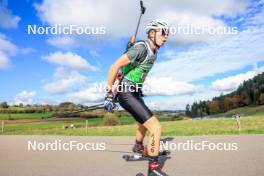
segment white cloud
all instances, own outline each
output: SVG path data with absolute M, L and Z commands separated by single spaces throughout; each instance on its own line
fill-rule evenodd
M 102 101 L 105 96 L 105 93 L 103 92 L 99 92 L 94 89 L 94 87 L 90 86 L 88 88 L 80 91 L 68 94 L 67 96 L 70 101 L 77 103 L 99 103 L 97 102 Z
M 79 72 L 65 69 L 66 68 L 59 67 L 61 68 L 57 68 L 53 76 L 55 81 L 47 83 L 44 86 L 44 90 L 49 93 L 52 94 L 61 94 L 65 93 L 70 90 L 68 89 L 74 88 L 72 89 L 77 88 L 80 86 L 84 86 L 85 84 L 85 80 L 86 80 L 85 76 L 81 75 Z
M 239 69 L 244 67 L 264 60 L 263 55 L 264 57 L 263 42 L 264 34 L 261 29 L 255 29 L 255 31 L 249 30 L 243 31 L 236 35 L 231 37 L 231 36 L 208 45 L 197 46 L 188 50 L 177 53 L 172 54 L 172 52 L 169 52 L 166 60 L 160 62 L 155 65 L 152 72 L 155 77 L 161 76 L 162 77 L 173 77 L 175 80 L 187 82 L 193 81 L 204 77 L 213 76 L 218 73 L 228 72 L 229 71 Z
M 1 51 L 0 52 L 0 69 L 2 69 L 7 68 L 9 64 L 9 60 L 7 56 Z
M 147 106 L 152 110 L 158 111 L 163 110 L 183 110 L 184 108 L 184 104 L 183 106 L 182 102 L 166 101 L 154 101 L 147 103 Z
M 201 86 L 197 86 L 187 83 L 178 81 L 171 77 L 150 77 L 149 79 L 148 77 L 144 86 L 146 90 L 145 93 L 147 95 L 167 96 L 178 95 L 183 95 L 187 94 L 188 95 L 201 92 L 202 91 L 202 87 Z
M 12 15 L 11 11 L 9 10 L 0 3 L 0 27 L 5 28 L 16 28 L 18 25 L 19 20 L 20 22 L 20 17 Z
M 226 36 L 206 45 L 195 45 L 187 50 L 178 52 L 170 46 L 164 53 L 163 56 L 166 60 L 159 59 L 160 62 L 156 64 L 151 72 L 152 77 L 160 77 L 173 78 L 175 81 L 194 82 L 205 79 L 208 77 L 217 77 L 217 74 L 227 73 L 230 71 L 241 69 L 250 66 L 256 67 L 257 63 L 264 61 L 264 52 L 263 48 L 264 30 L 263 26 L 264 18 L 261 18 L 263 14 L 263 9 L 259 12 L 252 13 L 252 9 L 242 16 L 241 18 L 249 19 L 245 17 L 250 16 L 249 21 L 245 24 L 248 30 L 245 28 L 236 35 L 230 36 Z M 264 70 L 260 68 L 249 72 L 229 77 L 226 79 L 216 81 L 209 87 L 203 87 L 205 91 L 190 95 L 182 95 L 172 96 L 165 100 L 155 99 L 151 99 L 150 104 L 153 104 L 164 109 L 170 109 L 171 105 L 175 105 L 173 109 L 183 109 L 187 103 L 192 104 L 194 101 L 207 100 L 211 99 L 216 96 L 219 96 L 221 92 L 226 92 L 228 90 L 234 90 L 244 80 L 251 78 L 255 75 Z M 204 13 L 208 13 L 206 9 Z M 208 8 L 209 12 L 212 9 Z
M 5 35 L 0 33 L 0 69 L 4 69 L 8 67 L 10 64 L 10 62 L 9 55 L 13 55 L 16 54 L 17 50 L 18 50 L 16 46 L 8 40 L 7 40 Z
M 35 8 L 37 9 L 39 16 L 42 21 L 52 25 L 57 24 L 67 25 L 71 24 L 105 26 L 107 30 L 107 35 L 102 39 L 106 40 L 106 38 L 110 39 L 117 38 L 119 39 L 129 35 L 134 32 L 138 13 L 139 11 L 139 3 L 133 0 L 124 1 L 108 0 L 109 1 L 101 0 L 94 1 L 90 0 L 78 0 L 74 1 L 70 0 L 61 0 L 55 1 L 49 0 L 45 0 L 40 4 L 35 4 Z M 200 2 L 193 0 L 181 1 L 167 0 L 165 4 L 163 0 L 157 0 L 154 2 L 146 1 L 144 2 L 147 9 L 146 14 L 142 20 L 142 26 L 146 25 L 151 20 L 162 17 L 169 21 L 173 25 L 181 23 L 181 22 L 199 25 L 203 24 L 211 26 L 215 25 L 218 26 L 225 26 L 224 23 L 213 17 L 218 16 L 235 16 L 245 11 L 248 1 L 249 0 L 224 0 L 220 1 L 214 0 L 204 0 Z M 190 37 L 178 36 L 183 39 L 178 41 L 183 41 L 184 37 L 192 42 L 201 41 L 201 38 L 193 37 L 195 38 Z M 209 37 L 204 35 L 202 41 L 206 41 Z M 122 12 L 115 9 L 123 9 Z M 144 34 L 144 32 L 139 32 L 139 34 Z
M 246 30 L 242 31 L 237 35 L 229 36 L 225 36 L 218 38 L 209 35 L 195 36 L 182 35 L 170 36 L 173 42 L 182 43 L 192 43 L 214 41 L 206 45 L 192 45 L 192 48 L 177 53 L 174 46 L 168 45 L 169 52 L 165 53 L 166 60 L 163 61 L 159 58 L 162 62 L 156 64 L 148 79 L 158 78 L 164 89 L 153 92 L 152 95 L 168 95 L 171 97 L 166 96 L 166 100 L 161 101 L 155 98 L 151 99 L 153 103 L 165 109 L 167 107 L 184 108 L 186 104 L 203 99 L 209 99 L 220 94 L 220 92 L 210 89 L 204 90 L 203 87 L 191 84 L 190 82 L 225 72 L 242 68 L 259 62 L 264 60 L 263 41 L 264 35 L 263 28 L 257 28 L 254 26 L 253 30 Z M 91 0 L 75 0 L 77 1 L 63 0 L 54 1 L 48 0 L 44 0 L 41 4 L 35 5 L 40 17 L 43 22 L 51 25 L 56 24 L 66 25 L 70 24 L 106 26 L 107 34 L 103 39 L 119 39 L 129 35 L 134 32 L 137 16 L 134 14 L 139 12 L 138 5 L 135 1 L 110 1 L 99 0 L 95 2 Z M 154 18 L 164 18 L 174 25 L 181 23 L 188 23 L 196 26 L 207 25 L 213 27 L 227 27 L 226 23 L 220 19 L 214 17 L 219 16 L 226 18 L 235 17 L 240 14 L 244 14 L 240 17 L 244 18 L 248 15 L 244 13 L 249 1 L 245 0 L 222 0 L 224 1 L 210 0 L 197 1 L 193 0 L 179 1 L 169 0 L 165 2 L 158 0 L 154 2 L 144 1 L 147 11 L 142 20 L 142 25 L 138 34 L 144 34 L 143 26 L 150 20 Z M 77 92 L 68 94 L 68 97 L 77 102 L 86 102 L 99 101 L 102 96 L 100 93 L 95 93 L 88 87 Z M 252 18 L 252 24 L 259 24 L 264 22 L 261 13 Z M 90 43 L 94 44 L 90 37 L 86 42 L 74 41 L 80 44 L 84 43 L 86 45 Z M 122 16 L 116 9 L 121 9 L 121 5 L 123 10 Z M 173 82 L 169 86 L 167 82 Z
M 187 104 L 191 104 L 196 101 L 205 100 L 209 100 L 216 96 L 220 95 L 220 92 L 212 90 L 209 90 L 198 93 L 189 95 L 185 94 L 186 95 L 181 95 L 166 97 L 168 96 L 163 97 L 159 97 L 155 98 L 146 96 L 145 99 L 145 103 L 153 110 L 184 110 Z
M 42 56 L 42 60 L 43 59 L 49 62 L 57 64 L 61 66 L 66 66 L 72 68 L 79 69 L 83 69 L 92 71 L 96 71 L 100 70 L 96 67 L 92 65 L 86 60 L 82 57 L 74 53 L 70 52 L 63 53 L 58 51 L 57 52 L 49 54 L 48 56 Z
M 22 91 L 22 92 L 18 94 L 15 98 L 15 104 L 18 104 L 23 103 L 24 105 L 29 104 L 30 104 L 34 103 L 34 99 L 36 96 L 36 91 L 32 91 L 30 92 L 26 91 Z
M 77 43 L 75 42 L 74 38 L 70 37 L 53 37 L 55 38 L 51 38 L 46 41 L 51 45 L 62 49 L 66 49 L 74 47 L 76 47 Z
M 197 96 L 197 93 L 206 94 L 202 91 L 203 87 L 193 85 L 185 83 L 181 83 L 174 80 L 163 78 L 149 78 L 153 80 L 147 80 L 145 86 L 150 87 L 151 91 L 149 91 L 150 89 L 144 89 L 144 94 L 146 97 L 146 102 L 149 107 L 154 110 L 158 107 L 160 111 L 161 110 L 168 109 L 169 106 L 172 109 L 182 109 L 188 103 L 194 100 L 199 100 L 200 96 Z M 67 100 L 71 101 L 71 102 L 87 104 L 91 105 L 102 102 L 105 95 L 105 82 L 96 82 L 91 84 L 87 84 L 84 88 L 79 91 L 74 92 L 67 94 Z M 163 86 L 159 87 L 159 84 L 163 84 Z M 167 99 L 161 101 L 160 99 Z M 153 95 L 158 97 L 154 98 Z M 176 86 L 180 86 L 177 89 Z M 212 95 L 208 96 L 212 98 Z M 151 101 L 148 101 L 150 97 Z M 166 97 L 159 96 L 161 95 Z M 172 97 L 176 97 L 175 99 Z M 185 98 L 178 98 L 183 97 Z
M 221 37 L 224 37 L 219 33 L 220 34 L 215 33 L 211 34 L 207 31 L 207 28 L 214 29 L 214 30 L 227 28 L 227 27 L 223 21 L 215 19 L 210 16 L 203 15 L 197 15 L 196 13 L 190 12 L 169 11 L 164 13 L 163 13 L 161 18 L 163 19 L 167 19 L 167 20 L 171 27 L 171 33 L 169 40 L 173 42 L 182 43 L 184 44 L 202 42 L 212 42 L 217 39 Z M 196 31 L 193 29 L 198 29 L 199 34 L 193 33 Z M 200 30 L 204 28 L 204 31 Z M 177 32 L 175 36 L 175 34 L 176 30 Z
M 260 1 L 255 1 L 252 3 L 250 5 L 245 14 L 246 14 L 237 19 L 237 23 L 241 24 L 243 28 L 244 27 L 251 27 L 262 26 L 263 28 L 264 22 L 264 5 L 264 1 L 262 0 L 258 0 Z
M 162 4 L 163 1 L 158 1 L 157 6 L 159 7 L 151 7 L 153 8 L 164 7 L 164 12 L 167 8 L 167 10 L 173 10 L 183 12 L 183 11 L 187 12 L 191 12 L 192 10 L 195 14 L 204 15 L 212 15 L 217 16 L 222 15 L 231 16 L 235 16 L 242 13 L 245 9 L 249 1 L 245 0 L 224 0 L 220 2 L 216 0 L 204 0 L 199 2 L 194 0 L 179 1 L 169 0 L 168 3 L 164 3 Z
M 49 96 L 45 97 L 38 97 L 37 101 L 38 100 L 39 101 L 36 103 L 40 104 L 45 105 L 49 104 L 47 105 L 58 105 L 62 102 L 68 101 L 67 100 L 63 100 L 59 99 L 56 97 L 56 98 Z
M 253 71 L 248 71 L 250 72 L 243 73 L 233 76 L 228 77 L 223 79 L 219 79 L 213 82 L 211 86 L 214 90 L 221 91 L 233 91 L 238 88 L 239 85 L 243 83 L 243 81 L 244 81 L 248 80 L 252 78 L 260 73 L 262 73 L 264 71 L 264 67 Z
M 51 94 L 58 94 L 65 93 L 66 90 L 75 83 L 75 80 L 71 79 L 61 79 L 63 80 L 59 80 L 55 82 L 49 83 L 48 83 L 44 86 L 44 90 Z
M 8 54 L 12 55 L 16 53 L 17 51 L 18 50 L 16 46 L 8 40 L 6 39 L 5 35 L 1 34 L 0 35 L 0 50 Z
M 214 97 L 218 96 L 222 93 L 227 94 L 225 93 L 230 93 L 230 91 L 234 91 L 239 85 L 241 83 L 245 80 L 251 79 L 252 78 L 260 73 L 264 72 L 264 67 L 259 67 L 261 68 L 255 68 L 254 70 L 250 71 L 233 76 L 228 77 L 224 79 L 218 80 L 216 85 L 216 80 L 213 84 L 216 86 L 214 88 L 213 85 L 206 87 L 202 87 L 202 91 L 194 93 L 195 94 L 184 94 L 178 95 L 164 96 L 156 98 L 146 96 L 146 103 L 151 109 L 156 110 L 172 110 L 185 109 L 186 104 L 191 104 L 196 101 L 197 102 L 205 100 L 210 100 Z

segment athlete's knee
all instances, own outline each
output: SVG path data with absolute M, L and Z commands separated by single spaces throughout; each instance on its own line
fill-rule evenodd
M 156 123 L 158 124 L 153 125 L 153 131 L 157 133 L 161 133 L 162 131 L 162 127 L 160 123 Z
M 154 116 L 153 116 L 147 120 L 143 125 L 143 126 L 147 128 L 148 131 L 152 134 L 161 134 L 162 128 L 160 123 L 158 119 Z
M 150 131 L 154 133 L 161 133 L 162 131 L 162 127 L 159 121 L 157 120 L 153 121 L 153 122 L 150 127 Z

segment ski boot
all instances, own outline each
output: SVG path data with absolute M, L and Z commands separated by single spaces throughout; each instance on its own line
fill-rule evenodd
M 136 140 L 136 144 L 133 146 L 132 151 L 135 153 L 141 154 L 143 156 L 147 156 L 147 148 L 145 147 L 144 146 L 142 142 L 137 142 Z
M 160 164 L 156 161 L 152 161 L 154 160 L 150 161 L 149 160 L 148 172 L 148 176 L 169 176 L 161 170 Z

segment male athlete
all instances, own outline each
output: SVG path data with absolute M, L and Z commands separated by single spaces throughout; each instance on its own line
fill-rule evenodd
M 149 135 L 147 147 L 147 155 L 151 158 L 149 162 L 149 169 L 154 170 L 159 168 L 158 160 L 160 145 L 160 141 L 162 130 L 161 125 L 159 121 L 145 104 L 142 98 L 142 94 L 141 89 L 145 79 L 148 73 L 151 69 L 155 61 L 156 61 L 158 49 L 165 43 L 168 37 L 169 31 L 167 23 L 163 21 L 159 20 L 153 20 L 146 26 L 147 38 L 145 41 L 141 41 L 137 42 L 131 47 L 110 67 L 109 72 L 107 84 L 108 87 L 107 94 L 105 101 L 105 108 L 109 110 L 113 108 L 114 102 L 113 86 L 120 69 L 123 76 L 120 84 L 122 89 L 119 89 L 118 94 L 118 100 L 120 105 L 133 116 L 138 123 L 138 128 L 136 134 L 136 141 L 133 150 L 135 152 L 143 152 L 144 148 L 143 144 L 143 140 L 145 136 L 146 131 L 148 131 Z

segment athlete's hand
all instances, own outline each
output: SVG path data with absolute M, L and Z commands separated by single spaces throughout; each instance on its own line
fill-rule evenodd
M 107 93 L 104 103 L 104 109 L 109 111 L 114 109 L 116 106 L 114 102 L 114 97 L 112 93 Z

